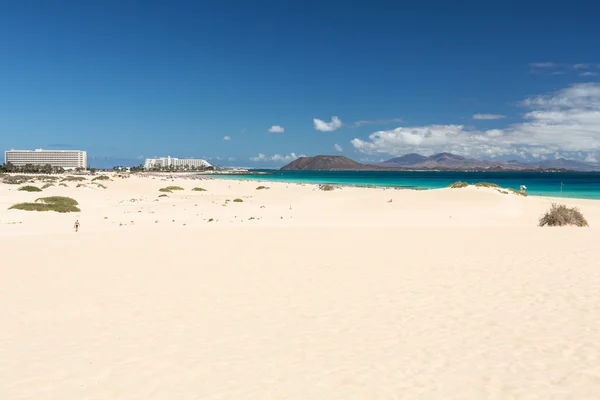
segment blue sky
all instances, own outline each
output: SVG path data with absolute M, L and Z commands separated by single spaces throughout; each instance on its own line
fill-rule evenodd
M 0 148 L 74 147 L 87 150 L 91 166 L 110 166 L 116 163 L 139 163 L 138 158 L 157 156 L 204 157 L 217 164 L 253 166 L 281 166 L 299 155 L 340 154 L 362 161 L 375 161 L 414 151 L 427 155 L 441 151 L 486 158 L 552 158 L 562 156 L 595 162 L 600 156 L 600 54 L 598 50 L 600 5 L 590 2 L 451 2 L 313 1 L 23 1 L 0 2 L 0 139 Z

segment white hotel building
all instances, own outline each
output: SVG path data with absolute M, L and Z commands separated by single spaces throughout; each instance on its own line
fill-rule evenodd
M 50 165 L 54 167 L 61 167 L 65 169 L 87 168 L 87 155 L 86 151 L 74 150 L 45 150 L 41 149 L 31 150 L 12 150 L 5 151 L 5 163 L 10 163 L 16 166 L 33 165 Z
M 212 165 L 205 160 L 201 159 L 184 159 L 174 158 L 169 156 L 153 159 L 149 158 L 145 160 L 144 169 L 150 169 L 158 167 L 160 168 L 164 168 L 172 166 L 176 169 L 186 167 L 209 167 Z

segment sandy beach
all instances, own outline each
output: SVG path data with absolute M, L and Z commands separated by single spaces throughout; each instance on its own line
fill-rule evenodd
M 600 201 L 519 196 L 476 187 L 422 191 L 344 187 L 327 193 L 314 185 L 134 176 L 103 181 L 104 189 L 85 181 L 85 187 L 69 182 L 68 187 L 52 186 L 39 193 L 17 191 L 19 185 L 0 184 L 0 247 L 3 258 L 0 268 L 0 399 L 10 399 L 462 399 L 594 399 L 600 392 Z M 537 228 L 538 218 L 556 201 L 581 208 L 590 228 Z M 46 196 L 67 196 L 78 200 L 81 212 L 68 214 L 9 210 L 10 205 Z M 163 193 L 158 189 L 178 185 L 185 190 Z M 81 222 L 80 233 L 73 232 L 76 218 Z

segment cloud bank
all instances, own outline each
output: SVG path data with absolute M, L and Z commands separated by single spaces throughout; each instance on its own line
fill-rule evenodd
M 334 149 L 338 152 L 343 152 L 343 148 L 338 144 L 334 144 Z
M 271 156 L 267 156 L 264 154 L 260 153 L 256 156 L 250 158 L 250 161 L 257 162 L 263 161 L 266 162 L 290 162 L 298 158 L 306 156 L 302 154 L 298 155 L 293 152 L 288 155 L 275 154 Z
M 446 151 L 469 156 L 489 158 L 505 156 L 515 156 L 525 158 L 540 158 L 562 156 L 580 159 L 597 159 L 600 154 L 600 83 L 582 83 L 545 95 L 536 96 L 525 99 L 520 104 L 528 110 L 523 116 L 522 122 L 511 125 L 504 129 L 483 130 L 471 130 L 462 125 L 435 125 L 404 127 L 372 133 L 367 140 L 354 139 L 350 142 L 357 151 L 370 155 L 382 154 L 395 156 L 413 152 L 418 152 L 426 155 Z
M 333 116 L 331 120 L 331 122 L 326 122 L 322 120 L 318 119 L 313 119 L 314 127 L 316 130 L 324 132 L 334 131 L 338 129 L 342 126 L 342 122 L 337 116 Z

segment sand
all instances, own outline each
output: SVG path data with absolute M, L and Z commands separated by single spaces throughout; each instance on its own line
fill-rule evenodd
M 537 228 L 537 219 L 554 199 L 505 195 L 491 189 L 470 188 L 417 191 L 347 188 L 326 193 L 311 185 L 225 181 L 164 180 L 148 178 L 116 179 L 104 184 L 109 188 L 50 188 L 41 193 L 19 193 L 14 185 L 0 185 L 0 316 L 0 398 L 9 399 L 595 399 L 600 391 L 600 231 L 600 202 L 570 199 L 563 202 L 580 207 L 591 228 Z M 42 196 L 65 195 L 78 199 L 83 211 L 75 215 L 7 210 L 8 205 Z M 178 185 L 187 189 L 156 201 L 159 187 Z M 82 223 L 79 234 L 72 230 L 75 217 Z M 189 191 L 199 185 L 207 192 Z M 239 197 L 243 203 L 224 203 Z M 255 190 L 261 183 L 271 189 Z

